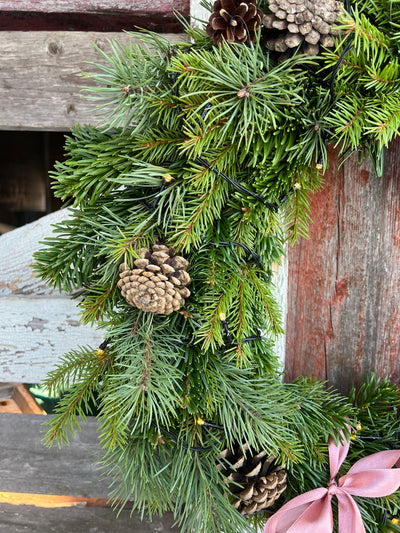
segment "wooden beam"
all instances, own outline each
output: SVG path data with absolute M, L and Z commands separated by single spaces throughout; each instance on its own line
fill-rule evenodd
M 89 531 L 100 533 L 150 533 L 161 531 L 168 533 L 177 533 L 178 529 L 172 527 L 174 520 L 171 514 L 165 514 L 162 519 L 156 517 L 151 523 L 146 516 L 142 522 L 137 512 L 131 515 L 131 510 L 123 510 L 119 515 L 110 508 L 93 506 L 108 498 L 110 480 L 101 473 L 93 462 L 102 454 L 97 435 L 97 420 L 89 416 L 86 424 L 82 424 L 82 430 L 71 439 L 70 446 L 46 448 L 42 442 L 43 423 L 48 417 L 19 414 L 0 414 L 0 474 L 2 491 L 0 495 L 0 533 L 11 533 L 19 531 L 28 531 L 32 533 L 40 533 L 44 531 L 57 531 L 57 533 L 85 533 Z
M 29 130 L 68 131 L 75 123 L 86 123 L 97 124 L 100 118 L 95 113 L 95 104 L 81 95 L 81 86 L 93 84 L 91 80 L 82 77 L 82 72 L 96 72 L 97 68 L 87 62 L 104 64 L 104 60 L 94 47 L 93 43 L 106 52 L 110 50 L 109 40 L 115 39 L 124 44 L 139 41 L 123 33 L 75 32 L 0 32 L 0 70 L 1 74 L 0 93 L 0 130 Z M 183 39 L 183 34 L 169 34 L 165 36 L 174 41 Z
M 70 440 L 70 445 L 60 448 L 55 445 L 49 448 L 42 443 L 45 422 L 49 420 L 50 416 L 38 416 L 26 414 L 18 415 L 4 413 L 0 414 L 0 465 L 1 491 L 6 492 L 23 492 L 35 494 L 48 494 L 70 496 L 83 496 L 91 498 L 108 498 L 110 479 L 105 479 L 94 464 L 101 454 L 101 448 L 98 442 L 98 426 L 96 417 L 88 417 L 86 424 L 82 422 L 80 431 L 75 434 Z
M 63 13 L 96 13 L 103 14 L 119 12 L 125 14 L 130 13 L 147 11 L 151 13 L 155 12 L 168 13 L 174 9 L 179 10 L 188 10 L 189 3 L 185 0 L 131 0 L 128 2 L 125 0 L 40 0 L 40 3 L 36 0 L 0 0 L 0 13 L 12 11 L 17 12 Z
M 22 532 L 37 533 L 49 532 L 56 533 L 111 533 L 155 533 L 159 532 L 168 533 L 179 533 L 179 529 L 172 526 L 175 521 L 171 515 L 165 515 L 161 518 L 154 516 L 151 522 L 146 516 L 142 521 L 138 513 L 131 514 L 131 510 L 124 510 L 119 513 L 109 508 L 80 506 L 52 508 L 44 509 L 40 507 L 25 505 L 16 506 L 11 504 L 0 504 L 0 533 L 18 533 Z
M 31 267 L 33 260 L 32 254 L 40 247 L 39 242 L 51 234 L 52 229 L 51 225 L 68 217 L 68 210 L 62 210 L 42 218 L 35 222 L 19 228 L 0 237 L 0 255 L 3 259 L 0 263 L 0 382 L 9 382 L 36 383 L 43 380 L 49 370 L 54 367 L 59 357 L 66 352 L 84 345 L 96 347 L 103 341 L 103 334 L 95 329 L 80 324 L 76 300 L 72 300 L 70 295 L 56 291 L 46 286 L 35 276 Z
M 387 376 L 394 382 L 399 382 L 400 376 L 399 354 L 400 350 L 400 176 L 399 158 L 400 143 L 398 138 L 386 154 L 384 176 L 377 179 L 368 160 L 359 166 L 355 155 L 338 170 L 337 153 L 331 153 L 329 170 L 325 177 L 325 188 L 312 198 L 311 207 L 313 222 L 310 229 L 310 241 L 303 240 L 290 251 L 286 367 L 288 380 L 301 375 L 313 375 L 321 379 L 328 379 L 330 384 L 347 393 L 353 380 L 357 383 L 369 372 L 373 371 L 382 377 Z
M 181 27 L 174 14 L 174 9 L 186 17 L 189 15 L 189 0 L 132 0 L 128 2 L 120 0 L 47 0 L 0 0 L 0 30 L 39 31 L 58 31 L 62 30 L 87 31 L 110 31 L 133 30 L 136 26 L 159 32 L 169 32 L 173 33 L 181 31 Z

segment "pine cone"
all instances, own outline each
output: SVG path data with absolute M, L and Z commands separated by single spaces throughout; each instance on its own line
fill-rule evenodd
M 318 55 L 320 46 L 327 47 L 335 46 L 333 36 L 337 34 L 337 30 L 333 30 L 332 26 L 337 22 L 340 14 L 343 10 L 343 3 L 336 0 L 269 0 L 269 8 L 272 13 L 264 15 L 262 22 L 265 28 L 264 33 L 266 40 L 266 47 L 271 50 L 282 53 L 301 45 L 300 51 L 308 55 Z
M 219 467 L 232 483 L 230 490 L 234 495 L 233 506 L 243 515 L 251 515 L 272 506 L 286 488 L 286 482 L 287 474 L 285 468 L 276 464 L 276 458 L 272 456 L 268 456 L 267 452 L 263 451 L 255 453 L 250 450 L 249 446 L 245 445 L 242 446 L 236 445 L 233 452 L 227 449 L 221 452 L 222 463 Z M 226 470 L 223 469 L 226 464 Z
M 125 264 L 120 265 L 120 280 L 117 285 L 123 296 L 129 304 L 146 312 L 157 314 L 168 315 L 177 310 L 185 303 L 185 299 L 191 295 L 187 286 L 191 282 L 190 277 L 186 270 L 188 266 L 187 260 L 182 257 L 174 255 L 173 249 L 163 245 L 153 245 L 150 249 L 142 248 L 139 258 L 134 261 L 136 269 L 131 269 Z
M 208 34 L 212 37 L 215 45 L 219 45 L 225 41 L 232 43 L 244 43 L 250 41 L 255 41 L 255 32 L 256 28 L 260 28 L 263 14 L 257 7 L 257 0 L 216 0 L 213 6 L 211 15 L 206 30 Z

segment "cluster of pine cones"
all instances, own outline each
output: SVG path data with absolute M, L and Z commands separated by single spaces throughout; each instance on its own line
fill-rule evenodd
M 222 44 L 226 41 L 240 43 L 255 41 L 255 30 L 263 25 L 267 48 L 278 53 L 284 53 L 291 49 L 298 49 L 303 53 L 310 55 L 318 55 L 321 44 L 325 48 L 334 46 L 333 36 L 338 34 L 333 27 L 338 21 L 340 15 L 343 11 L 343 3 L 337 0 L 268 0 L 270 13 L 264 15 L 257 6 L 257 0 L 216 0 L 213 6 L 211 15 L 206 30 L 216 45 Z

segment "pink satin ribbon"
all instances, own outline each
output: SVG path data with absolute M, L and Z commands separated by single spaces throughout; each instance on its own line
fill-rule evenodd
M 352 496 L 373 497 L 381 497 L 390 495 L 397 490 L 400 485 L 400 468 L 391 469 L 400 458 L 400 450 L 389 450 L 376 453 L 358 460 L 349 470 L 347 474 L 341 477 L 337 484 L 335 478 L 348 453 L 350 442 L 336 445 L 332 437 L 328 443 L 330 470 L 330 481 L 327 488 L 318 488 L 305 493 L 294 498 L 281 507 L 267 522 L 263 533 L 333 533 L 333 519 L 331 503 L 332 498 L 335 494 L 338 500 L 339 533 L 366 533 L 359 509 Z

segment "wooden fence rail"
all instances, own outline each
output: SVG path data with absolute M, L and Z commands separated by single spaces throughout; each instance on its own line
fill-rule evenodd
M 32 533 L 110 533 L 125 533 L 129 531 L 133 533 L 176 533 L 180 530 L 173 527 L 173 517 L 169 514 L 163 516 L 162 520 L 155 517 L 151 523 L 147 518 L 142 522 L 136 512 L 132 516 L 129 509 L 123 510 L 118 516 L 111 508 L 107 499 L 110 480 L 102 476 L 94 464 L 101 451 L 97 439 L 97 424 L 95 419 L 89 417 L 87 422 L 71 441 L 70 446 L 60 449 L 55 446 L 49 449 L 42 444 L 43 423 L 46 417 L 20 414 L 0 414 L 0 533 L 9 533 L 25 531 Z

